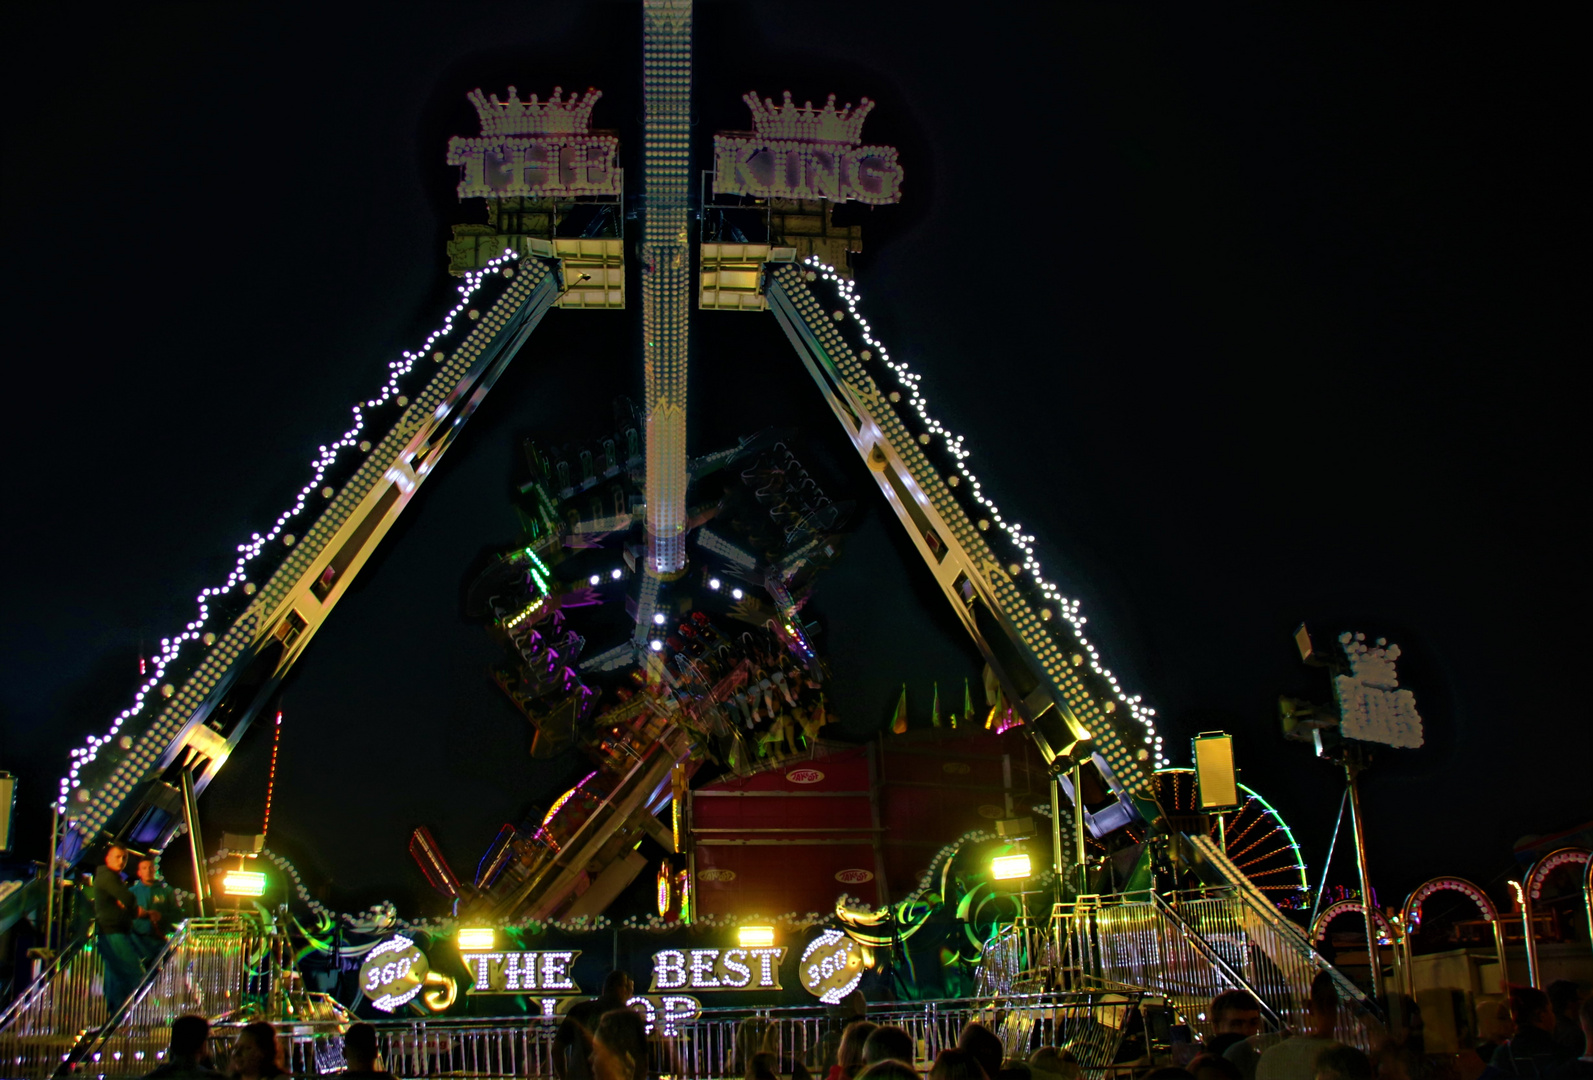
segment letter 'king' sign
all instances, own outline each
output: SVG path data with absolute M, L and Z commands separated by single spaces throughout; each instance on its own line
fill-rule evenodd
M 653 955 L 652 991 L 780 990 L 779 969 L 786 951 L 785 947 L 737 947 L 723 950 L 716 949 L 664 950 Z
M 517 99 L 517 88 L 510 86 L 508 102 L 483 95 L 479 88 L 468 95 L 481 120 L 481 136 L 476 138 L 455 137 L 449 140 L 447 164 L 461 166 L 464 174 L 457 189 L 458 197 L 567 197 L 579 195 L 618 195 L 621 191 L 621 174 L 613 165 L 619 142 L 615 134 L 589 131 L 591 113 L 602 92 L 591 88 L 579 101 L 573 91 L 568 99 L 561 99 L 562 88 L 556 88 L 545 104 L 533 94 L 525 103 Z
M 864 97 L 855 109 L 849 104 L 837 112 L 833 93 L 822 110 L 815 110 L 810 101 L 798 108 L 787 90 L 781 107 L 751 91 L 743 97 L 751 109 L 756 133 L 716 133 L 714 193 L 723 194 L 844 201 L 854 199 L 870 205 L 899 202 L 902 173 L 895 147 L 861 145 L 861 125 L 875 103 Z

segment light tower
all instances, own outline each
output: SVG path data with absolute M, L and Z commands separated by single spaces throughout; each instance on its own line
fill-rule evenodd
M 656 593 L 656 581 L 677 576 L 685 567 L 686 430 L 689 308 L 691 293 L 689 248 L 691 32 L 692 8 L 690 0 L 645 0 L 644 10 L 644 187 L 641 286 L 644 335 L 647 575 L 651 580 L 643 591 Z M 652 604 L 643 602 L 644 619 Z

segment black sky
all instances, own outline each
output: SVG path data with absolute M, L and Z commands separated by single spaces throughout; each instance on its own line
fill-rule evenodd
M 1593 752 L 1582 689 L 1587 441 L 1588 265 L 1585 63 L 1571 52 L 1569 27 L 1481 8 L 1004 6 L 996 19 L 943 20 L 920 3 L 700 5 L 695 98 L 700 165 L 714 130 L 748 126 L 742 91 L 878 101 L 864 135 L 903 150 L 904 204 L 868 215 L 859 285 L 866 314 L 895 353 L 922 372 L 931 408 L 970 443 L 985 488 L 1034 534 L 1048 574 L 1081 598 L 1112 669 L 1158 708 L 1176 758 L 1198 730 L 1234 731 L 1244 776 L 1293 823 L 1316 878 L 1338 803 L 1339 777 L 1276 733 L 1276 695 L 1327 696 L 1325 677 L 1299 665 L 1289 634 L 1298 621 L 1394 638 L 1430 733 L 1427 749 L 1383 755 L 1365 785 L 1373 874 L 1387 898 L 1440 871 L 1496 882 L 1515 839 L 1593 817 Z M 639 13 L 634 5 L 144 5 L 95 13 L 40 8 L 8 15 L 3 203 L 10 467 L 0 587 L 0 765 L 22 776 L 20 851 L 42 852 L 46 802 L 71 746 L 104 727 L 132 692 L 138 651 L 192 618 L 192 596 L 224 578 L 233 545 L 270 522 L 307 477 L 306 462 L 451 302 L 442 246 L 450 223 L 482 218 L 453 198 L 446 138 L 476 132 L 466 90 L 602 88 L 595 121 L 639 150 Z M 404 840 L 411 825 L 429 822 L 456 863 L 469 866 L 498 825 L 568 785 L 577 764 L 532 765 L 526 728 L 483 675 L 495 647 L 461 612 L 461 589 L 485 552 L 512 544 L 522 436 L 558 441 L 598 432 L 616 394 L 641 395 L 635 312 L 551 314 L 290 679 L 272 843 L 336 882 L 347 903 L 418 895 Z M 804 454 L 865 508 L 842 567 L 821 581 L 818 604 L 849 727 L 868 731 L 906 680 L 917 699 L 973 670 L 972 653 L 768 318 L 699 315 L 692 448 L 702 452 L 772 422 L 802 427 Z M 204 809 L 211 828 L 257 829 L 269 744 L 259 726 L 211 790 Z

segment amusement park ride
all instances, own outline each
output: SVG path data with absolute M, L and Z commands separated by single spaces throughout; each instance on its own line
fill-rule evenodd
M 244 996 L 276 956 L 265 1015 L 335 1024 L 339 1008 L 309 992 L 283 951 L 287 910 L 265 924 L 215 912 L 196 803 L 453 441 L 551 308 L 598 313 L 627 307 L 627 271 L 639 272 L 645 401 L 619 410 L 615 429 L 579 447 L 526 446 L 522 544 L 496 557 L 470 590 L 469 605 L 505 646 L 496 681 L 535 729 L 533 759 L 585 754 L 592 771 L 542 815 L 501 828 L 463 879 L 425 828 L 415 830 L 409 850 L 453 913 L 433 923 L 323 916 L 305 935 L 337 965 L 365 958 L 365 1009 L 445 1013 L 483 999 L 549 1015 L 584 979 L 580 934 L 656 862 L 659 933 L 740 926 L 735 946 L 657 951 L 646 1009 L 667 1035 L 699 1022 L 699 991 L 779 989 L 781 964 L 821 1001 L 836 1002 L 875 968 L 889 997 L 1153 994 L 1197 1027 L 1213 991 L 1249 988 L 1275 1026 L 1297 1016 L 1317 972 L 1335 973 L 1349 1030 L 1366 1031 L 1378 1005 L 1313 949 L 1329 919 L 1354 909 L 1370 927 L 1371 988 L 1382 994 L 1375 906 L 1332 904 L 1306 930 L 1288 916 L 1310 908 L 1312 891 L 1290 830 L 1260 794 L 1235 782 L 1223 739 L 1197 740 L 1197 770 L 1171 768 L 1151 710 L 1123 690 L 1085 634 L 1078 606 L 1041 577 L 1031 538 L 993 506 L 968 468 L 962 442 L 929 415 L 915 374 L 874 337 L 846 268 L 861 229 L 835 222 L 835 205 L 899 201 L 904 175 L 894 148 L 863 143 L 869 100 L 839 108 L 746 96 L 754 130 L 716 135 L 711 173 L 693 172 L 690 0 L 649 0 L 643 5 L 645 106 L 640 191 L 627 191 L 617 135 L 590 127 L 601 94 L 472 95 L 481 133 L 449 141 L 462 199 L 485 199 L 487 223 L 456 226 L 448 252 L 463 298 L 440 330 L 400 360 L 342 438 L 322 449 L 312 480 L 268 532 L 250 537 L 226 583 L 202 592 L 198 616 L 164 648 L 136 701 L 74 758 L 58 796 L 60 869 L 74 868 L 106 840 L 157 851 L 188 831 L 199 910 L 119 1016 L 62 1009 L 70 986 L 88 986 L 91 949 L 69 944 L 0 1020 L 0 1055 L 28 1070 L 111 1059 L 183 1007 L 237 1016 L 179 988 L 175 969 L 198 953 L 249 957 L 215 976 Z M 692 305 L 704 312 L 771 313 L 987 666 L 938 726 L 859 746 L 826 739 L 829 676 L 805 611 L 815 580 L 837 555 L 847 513 L 773 431 L 694 458 L 686 446 Z M 1420 717 L 1392 675 L 1397 649 L 1346 635 L 1332 651 L 1337 709 L 1286 708 L 1285 728 L 1328 752 L 1359 743 L 1420 745 Z M 1483 891 L 1456 878 L 1426 883 L 1382 934 L 1399 949 L 1434 890 L 1464 893 L 1498 931 L 1503 922 Z M 913 938 L 949 942 L 974 973 L 966 985 L 915 971 Z M 4 922 L 57 901 L 42 880 L 3 899 Z M 1011 875 L 956 863 L 963 850 L 994 854 Z M 626 628 L 606 642 L 600 612 L 619 605 Z M 1534 899 L 1547 871 L 1588 857 L 1571 850 L 1527 882 Z M 229 933 L 253 936 L 230 952 L 213 944 Z

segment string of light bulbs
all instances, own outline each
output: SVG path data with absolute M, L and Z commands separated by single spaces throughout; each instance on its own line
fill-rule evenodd
M 317 455 L 310 463 L 313 476 L 265 533 L 253 532 L 247 542 L 236 545 L 237 559 L 224 584 L 203 589 L 196 598 L 199 613 L 175 636 L 162 638 L 153 663 L 153 671 L 135 692 L 133 704 L 119 713 L 105 735 L 89 735 L 82 746 L 71 749 L 68 774 L 60 779 L 55 808 L 65 814 L 71 794 L 80 789 L 79 773 L 97 758 L 101 749 L 115 740 L 125 723 L 142 712 L 148 698 L 158 692 L 166 671 L 188 643 L 205 638 L 208 646 L 216 637 L 204 630 L 211 616 L 213 603 L 241 587 L 250 595 L 254 590 L 247 576 L 248 564 L 260 556 L 268 544 L 282 536 L 287 525 L 304 510 L 317 488 L 329 499 L 332 489 L 322 487 L 327 474 L 343 450 L 357 446 L 364 452 L 372 445 L 359 439 L 367 423 L 366 412 L 397 398 L 400 405 L 407 404 L 398 384 L 433 346 L 453 332 L 460 317 L 467 312 L 471 299 L 488 277 L 519 255 L 508 248 L 501 255 L 485 263 L 481 269 L 468 272 L 457 290 L 461 298 L 418 349 L 402 351 L 400 359 L 389 362 L 386 380 L 374 396 L 352 406 L 352 424 L 336 441 L 318 447 Z
M 1082 629 L 1088 620 L 1081 614 L 1080 600 L 1065 597 L 1058 587 L 1044 578 L 1033 548 L 1037 537 L 1024 532 L 1020 523 L 1004 518 L 994 501 L 983 492 L 982 485 L 967 463 L 971 453 L 965 446 L 965 437 L 950 430 L 928 412 L 928 402 L 919 385 L 923 377 L 905 362 L 892 360 L 886 346 L 875 337 L 867 319 L 857 311 L 861 299 L 854 282 L 840 275 L 835 268 L 810 255 L 803 263 L 838 290 L 850 317 L 858 324 L 863 340 L 907 390 L 907 399 L 930 435 L 940 437 L 976 502 L 987 510 L 992 521 L 1003 530 L 1022 556 L 1022 565 L 1043 597 L 1056 605 L 1061 618 L 1071 625 L 1079 647 L 1085 651 L 1091 669 L 1107 681 L 1118 700 L 1144 728 L 1144 743 L 1151 750 L 1157 769 L 1171 764 L 1163 753 L 1163 741 L 1154 726 L 1155 709 L 1143 703 L 1141 694 L 1127 694 L 1114 674 L 1102 665 L 1098 648 L 1085 637 Z

